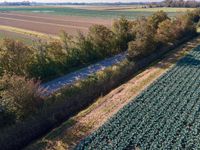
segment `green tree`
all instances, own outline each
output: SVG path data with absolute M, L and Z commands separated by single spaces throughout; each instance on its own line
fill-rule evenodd
M 59 35 L 60 39 L 62 43 L 63 48 L 69 55 L 71 52 L 71 50 L 74 45 L 73 37 L 63 30 L 62 29 Z
M 28 74 L 27 70 L 33 59 L 33 53 L 32 49 L 25 45 L 23 42 L 15 40 L 8 39 L 4 39 L 0 47 L 0 66 L 2 67 L 3 71 L 13 74 L 22 75 L 26 75 Z
M 93 48 L 96 52 L 98 56 L 102 58 L 111 56 L 112 55 L 113 39 L 114 35 L 112 31 L 106 27 L 102 25 L 94 25 L 89 28 L 89 30 L 88 37 L 91 42 L 92 42 Z
M 88 63 L 91 61 L 93 61 L 98 58 L 96 51 L 94 49 L 92 41 L 87 37 L 89 36 L 85 36 L 83 33 L 79 32 L 77 38 L 76 47 L 79 51 L 80 59 L 83 64 Z
M 163 44 L 165 44 L 172 43 L 176 41 L 179 36 L 180 38 L 181 33 L 181 29 L 176 27 L 178 26 L 177 25 L 175 21 L 171 20 L 167 19 L 169 20 L 166 20 L 159 24 L 158 31 L 157 29 L 156 37 L 157 41 Z
M 168 19 L 170 18 L 168 17 L 166 12 L 162 11 L 159 11 L 155 13 L 148 18 L 149 24 L 151 24 L 154 29 L 157 29 L 159 25 L 159 24 Z
M 135 36 L 132 31 L 132 23 L 125 18 L 126 17 L 122 17 L 118 20 L 115 20 L 112 27 L 112 30 L 114 34 L 114 49 L 118 52 L 119 52 L 127 50 L 128 46 L 128 42 L 132 41 L 135 37 Z
M 196 27 L 193 21 L 190 16 L 189 17 L 186 13 L 186 15 L 181 15 L 177 17 L 176 22 L 176 23 L 181 30 L 182 30 L 182 34 L 181 36 L 187 35 L 185 36 L 191 35 L 196 33 Z
M 128 57 L 131 61 L 132 59 L 136 60 L 151 53 L 152 52 L 156 49 L 157 45 L 155 38 L 155 30 L 149 22 L 144 18 L 143 18 L 139 20 L 135 26 L 134 31 L 136 35 L 136 37 L 135 41 L 131 41 L 129 44 L 128 49 Z
M 190 18 L 188 19 L 195 23 L 198 23 L 200 19 L 200 8 L 196 8 L 195 10 L 191 11 L 187 11 L 186 16 L 187 16 Z
M 9 113 L 14 115 L 16 119 L 17 120 L 21 120 L 33 113 L 37 112 L 39 108 L 41 108 L 44 101 L 41 97 L 43 93 L 44 95 L 46 91 L 40 88 L 40 84 L 39 82 L 35 82 L 35 80 L 29 79 L 24 78 L 26 77 L 21 76 L 4 74 L 4 75 L 0 81 L 0 85 L 3 89 L 1 96 L 0 102 L 0 106 Z

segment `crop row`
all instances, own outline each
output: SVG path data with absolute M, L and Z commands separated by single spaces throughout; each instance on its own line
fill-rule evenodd
M 80 143 L 76 148 L 77 150 L 88 149 L 120 149 L 134 149 L 136 146 L 143 150 L 175 149 L 200 149 L 200 83 L 200 46 L 194 49 L 186 56 L 178 62 L 175 66 L 162 76 L 138 96 L 130 103 L 121 110 L 105 124 L 92 134 L 80 142 Z

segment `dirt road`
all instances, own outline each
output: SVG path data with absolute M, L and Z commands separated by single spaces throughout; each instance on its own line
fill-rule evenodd
M 44 84 L 42 84 L 42 88 L 43 88 L 47 89 L 48 94 L 54 93 L 56 91 L 62 88 L 67 85 L 71 84 L 76 81 L 78 80 L 87 78 L 90 75 L 94 74 L 96 72 L 104 69 L 120 62 L 124 60 L 126 57 L 125 53 L 122 53 L 110 58 L 108 58 L 95 64 L 91 65 L 87 67 L 74 72 L 68 74 L 64 76 L 51 81 Z

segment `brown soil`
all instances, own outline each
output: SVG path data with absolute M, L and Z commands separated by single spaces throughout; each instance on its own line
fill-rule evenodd
M 0 25 L 11 26 L 24 29 L 31 30 L 48 34 L 58 34 L 61 30 L 65 30 L 68 33 L 72 35 L 77 35 L 77 31 L 81 31 L 85 33 L 87 33 L 89 27 L 95 24 L 102 24 L 106 26 L 111 26 L 112 22 L 112 20 L 108 20 L 93 18 L 88 18 L 69 16 L 59 16 L 55 15 L 39 14 L 29 13 L 31 14 L 19 13 L 14 13 L 10 12 L 10 13 L 5 12 L 1 12 L 0 15 Z
M 30 146 L 27 149 L 31 150 L 36 149 L 45 149 L 52 150 L 71 149 L 83 138 L 91 133 L 102 125 L 111 117 L 115 114 L 127 104 L 135 98 L 140 92 L 146 88 L 159 77 L 172 67 L 175 62 L 179 59 L 185 55 L 188 51 L 197 46 L 200 42 L 200 37 L 199 37 L 185 44 L 166 55 L 165 59 L 164 59 L 157 63 L 152 65 L 144 71 L 140 73 L 124 84 L 115 89 L 105 96 L 100 98 L 93 104 L 88 108 L 66 122 L 58 128 L 54 130 L 49 134 L 45 137 L 37 142 L 37 143 Z

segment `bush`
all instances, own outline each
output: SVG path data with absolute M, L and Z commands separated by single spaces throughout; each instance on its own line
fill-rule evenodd
M 93 42 L 87 37 L 89 36 L 85 36 L 83 33 L 79 32 L 77 38 L 76 47 L 79 51 L 80 59 L 81 63 L 86 64 L 87 64 L 92 61 L 94 61 L 98 59 L 99 59 L 98 56 L 98 55 L 94 49 L 93 44 Z
M 135 36 L 132 32 L 132 25 L 133 27 L 132 23 L 125 18 L 123 17 L 122 16 L 119 20 L 115 20 L 112 27 L 112 30 L 114 34 L 114 40 L 113 38 L 114 45 L 113 47 L 114 51 L 119 52 L 121 52 L 127 50 L 128 46 L 128 43 L 133 40 L 134 40 Z
M 138 39 L 135 41 L 133 41 L 129 43 L 128 54 L 129 61 L 130 60 L 138 61 L 137 60 L 142 58 L 142 57 L 146 56 L 151 53 L 156 49 L 156 44 L 153 40 L 147 39 Z
M 178 39 L 179 36 L 180 38 L 181 34 L 181 28 L 178 27 L 175 21 L 171 20 L 167 19 L 169 20 L 166 20 L 159 24 L 156 35 L 156 40 L 161 43 L 164 44 L 172 43 Z
M 178 17 L 177 18 L 176 20 L 177 28 L 179 27 L 182 32 L 181 31 L 182 35 L 180 36 L 186 36 L 191 35 L 196 33 L 196 27 L 194 23 L 190 18 L 190 17 L 186 15 L 182 15 Z
M 38 109 L 42 106 L 43 100 L 41 96 L 46 93 L 43 92 L 45 91 L 40 88 L 40 83 L 35 81 L 31 79 L 27 79 L 24 77 L 13 75 L 12 76 L 5 74 L 2 78 L 0 82 L 0 84 L 3 90 L 1 93 L 0 105 L 1 107 L 4 111 L 3 113 L 13 114 L 15 117 L 16 121 L 21 120 L 33 113 L 37 112 Z
M 135 27 L 136 39 L 135 41 L 131 41 L 128 46 L 128 56 L 129 60 L 136 60 L 144 56 L 145 56 L 153 51 L 154 51 L 157 46 L 157 44 L 155 40 L 154 30 L 152 26 L 148 22 L 146 19 L 141 19 L 136 25 Z
M 34 58 L 28 69 L 29 75 L 28 75 L 31 79 L 32 77 L 34 78 L 44 80 L 46 78 L 50 78 L 48 77 L 54 76 L 58 73 L 58 69 L 60 68 L 57 68 L 56 63 L 51 57 L 53 57 L 53 53 L 52 55 L 49 51 L 48 53 L 49 43 L 45 42 L 38 41 L 40 42 L 37 42 L 36 46 L 33 47 L 34 52 Z M 50 42 L 50 44 L 52 43 L 54 42 Z M 58 46 L 53 46 L 56 47 Z M 58 50 L 59 52 L 59 49 Z
M 27 46 L 22 42 L 15 40 L 8 39 L 4 39 L 1 45 L 0 46 L 0 69 L 1 67 L 0 72 L 5 71 L 11 74 L 23 75 L 27 75 L 28 74 L 27 70 L 33 58 L 33 51 Z
M 159 25 L 159 24 L 168 19 L 170 18 L 168 17 L 166 12 L 162 11 L 157 11 L 159 12 L 155 12 L 152 16 L 148 17 L 148 21 L 150 25 L 151 23 L 151 26 L 155 29 L 157 29 Z
M 91 41 L 93 46 L 93 51 L 94 49 L 98 57 L 103 58 L 107 57 L 112 56 L 112 48 L 113 44 L 112 40 L 114 35 L 112 31 L 106 27 L 102 25 L 92 25 L 94 26 L 90 27 L 88 35 L 89 40 Z
M 195 23 L 198 23 L 200 19 L 200 9 L 198 8 L 192 11 L 188 11 L 186 14 L 188 18 L 189 16 L 189 20 L 190 20 Z

